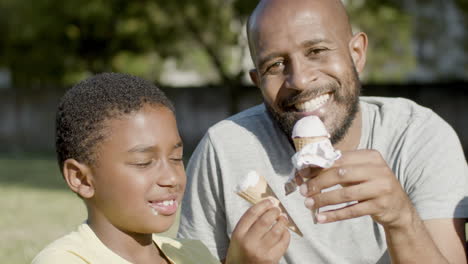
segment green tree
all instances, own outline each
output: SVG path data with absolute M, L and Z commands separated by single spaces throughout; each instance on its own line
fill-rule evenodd
M 89 74 L 104 71 L 119 71 L 133 73 L 155 81 L 159 81 L 164 61 L 170 58 L 176 59 L 180 66 L 198 70 L 201 74 L 214 75 L 214 82 L 230 87 L 233 98 L 245 72 L 242 61 L 248 55 L 245 51 L 246 43 L 243 33 L 248 14 L 253 10 L 258 1 L 246 0 L 174 0 L 170 1 L 152 0 L 127 1 L 123 0 L 69 0 L 65 2 L 56 0 L 1 0 L 0 7 L 0 65 L 9 69 L 12 75 L 13 84 L 21 93 L 71 84 Z M 373 1 L 369 0 L 345 0 L 355 28 L 367 32 L 370 36 L 369 66 L 366 79 L 372 81 L 391 81 L 404 79 L 404 74 L 415 67 L 415 55 L 411 47 L 415 33 L 410 15 L 405 8 L 407 2 L 400 0 Z M 458 8 L 463 11 L 466 25 L 468 8 L 465 0 L 454 0 Z M 467 33 L 462 47 L 467 48 Z M 413 0 L 417 5 L 422 1 Z

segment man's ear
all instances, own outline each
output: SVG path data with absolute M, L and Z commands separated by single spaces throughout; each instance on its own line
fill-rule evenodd
M 355 66 L 358 73 L 362 72 L 365 66 L 366 62 L 366 58 L 368 42 L 368 39 L 366 34 L 362 32 L 359 32 L 352 37 L 349 43 L 349 49 Z
M 251 69 L 249 72 L 250 79 L 251 79 L 255 86 L 260 87 L 259 85 L 260 79 L 258 75 L 258 71 L 255 69 Z
M 74 159 L 68 159 L 64 162 L 63 169 L 63 174 L 69 188 L 80 196 L 85 199 L 90 198 L 94 196 L 94 187 L 90 167 L 82 163 L 81 163 Z

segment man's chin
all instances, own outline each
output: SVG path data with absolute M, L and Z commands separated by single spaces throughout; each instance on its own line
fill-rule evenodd
M 267 112 L 271 118 L 272 118 L 282 131 L 288 138 L 291 137 L 293 128 L 296 122 L 301 118 L 298 112 L 287 112 L 279 113 L 272 109 L 269 105 L 265 104 L 267 109 Z

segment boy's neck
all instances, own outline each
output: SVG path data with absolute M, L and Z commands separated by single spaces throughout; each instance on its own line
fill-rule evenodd
M 153 241 L 152 234 L 147 234 L 129 233 L 122 230 L 113 225 L 105 219 L 98 219 L 101 217 L 89 217 L 87 223 L 96 235 L 105 246 L 121 257 L 132 263 L 166 263 L 162 253 Z

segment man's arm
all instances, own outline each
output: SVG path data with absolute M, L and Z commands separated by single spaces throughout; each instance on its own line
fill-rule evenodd
M 419 216 L 416 215 L 415 223 L 406 226 L 400 230 L 396 229 L 392 230 L 386 229 L 386 239 L 390 255 L 393 263 L 466 263 L 466 255 L 464 245 L 464 219 L 441 219 L 427 220 L 423 222 L 419 220 Z
M 429 233 L 433 239 L 435 243 L 444 256 L 449 260 L 449 263 L 466 263 L 467 258 L 466 253 L 465 223 L 466 219 L 435 219 L 423 221 Z

